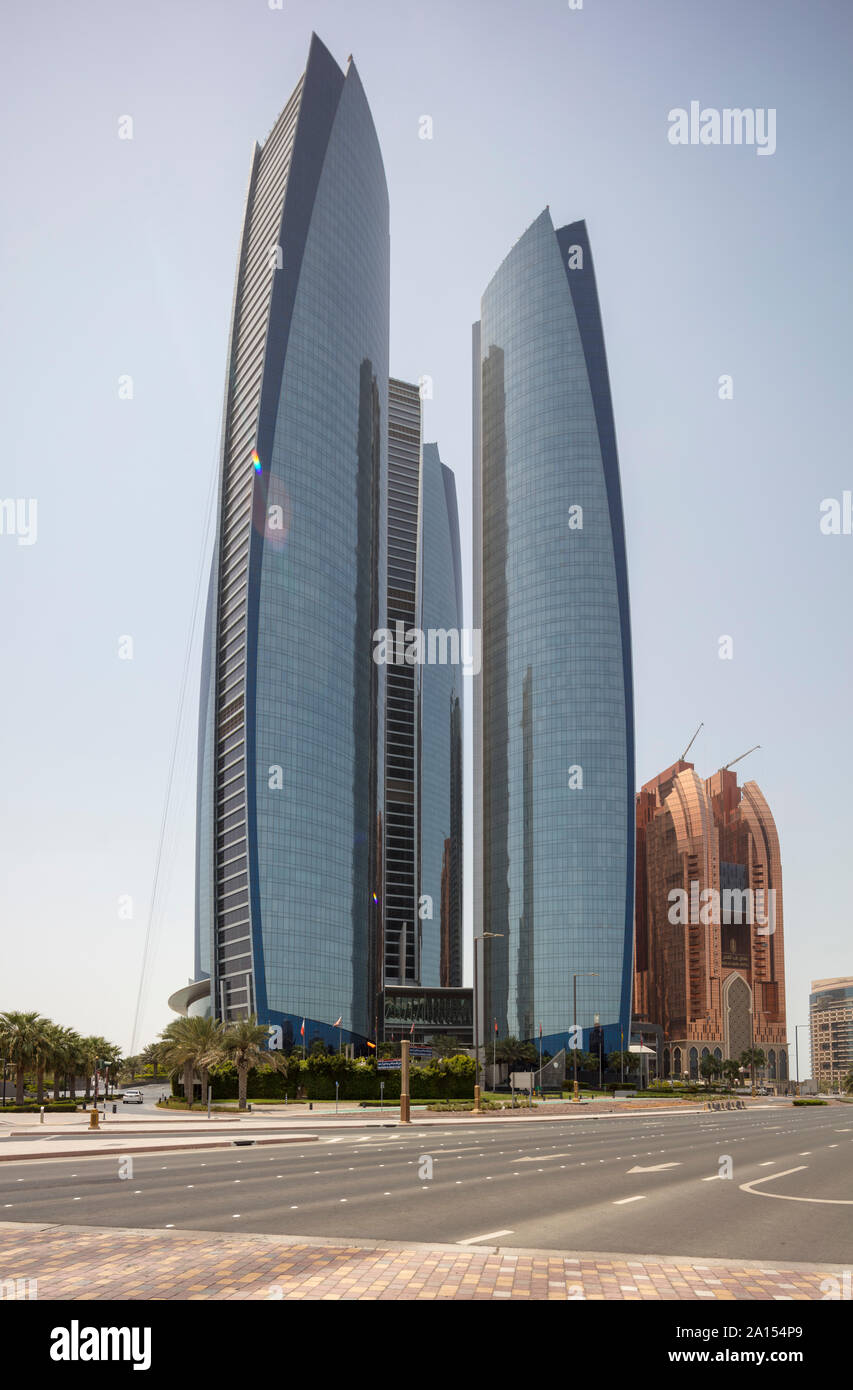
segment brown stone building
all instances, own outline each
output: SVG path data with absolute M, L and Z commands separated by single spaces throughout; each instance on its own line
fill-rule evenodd
M 778 836 L 770 810 L 756 782 L 738 786 L 736 773 L 724 768 L 703 782 L 690 762 L 680 761 L 643 786 L 636 799 L 637 834 L 634 993 L 634 1029 L 640 1033 L 644 1022 L 662 1027 L 659 1066 L 661 1076 L 698 1078 L 702 1057 L 713 1054 L 722 1062 L 753 1046 L 764 1050 L 767 1060 L 764 1075 L 770 1083 L 785 1083 L 789 1077 L 784 985 L 784 948 L 781 866 Z

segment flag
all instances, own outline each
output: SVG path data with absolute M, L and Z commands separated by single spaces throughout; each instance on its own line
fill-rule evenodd
M 366 1044 L 369 1049 L 376 1050 L 376 1044 L 368 1040 Z
M 494 1021 L 494 1031 L 497 1035 L 498 1029 L 498 1024 L 496 1018 Z
M 342 1016 L 335 1021 L 335 1022 L 333 1026 L 338 1027 L 342 1025 Z
M 542 1034 L 542 1024 L 540 1021 L 539 1026 L 539 1034 L 541 1040 Z
M 305 1033 L 305 1021 L 303 1017 L 301 1028 L 300 1030 L 300 1034 L 304 1039 Z
M 410 1036 L 414 1034 L 415 1027 L 414 1020 L 413 1022 L 410 1029 Z

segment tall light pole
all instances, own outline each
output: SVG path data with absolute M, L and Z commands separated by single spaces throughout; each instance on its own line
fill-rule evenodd
M 583 977 L 598 976 L 598 972 L 578 972 L 573 974 L 573 1032 L 575 1036 L 575 1045 L 573 1049 L 574 1073 L 573 1098 L 573 1102 L 579 1102 L 579 1089 L 577 1073 L 577 996 L 576 983 L 578 976 Z
M 480 937 L 474 936 L 474 984 L 473 991 L 475 1072 L 474 1103 L 473 1113 L 480 1113 L 479 1057 L 479 1020 L 478 997 L 478 945 L 480 940 L 502 938 L 504 933 L 483 932 Z

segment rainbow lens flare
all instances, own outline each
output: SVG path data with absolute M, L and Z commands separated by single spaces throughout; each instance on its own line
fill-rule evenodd
M 262 467 L 257 450 L 252 450 L 252 459 L 256 473 L 260 473 L 262 471 Z

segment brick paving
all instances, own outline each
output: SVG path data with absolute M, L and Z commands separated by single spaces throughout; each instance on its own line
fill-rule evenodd
M 492 1299 L 575 1300 L 801 1301 L 825 1298 L 820 1281 L 840 1272 L 836 1267 L 750 1265 L 744 1262 L 616 1255 L 566 1255 L 554 1252 L 371 1241 L 337 1241 L 314 1238 L 219 1234 L 181 1230 L 128 1230 L 2 1222 L 0 1226 L 0 1281 L 36 1280 L 39 1300 L 335 1300 Z

